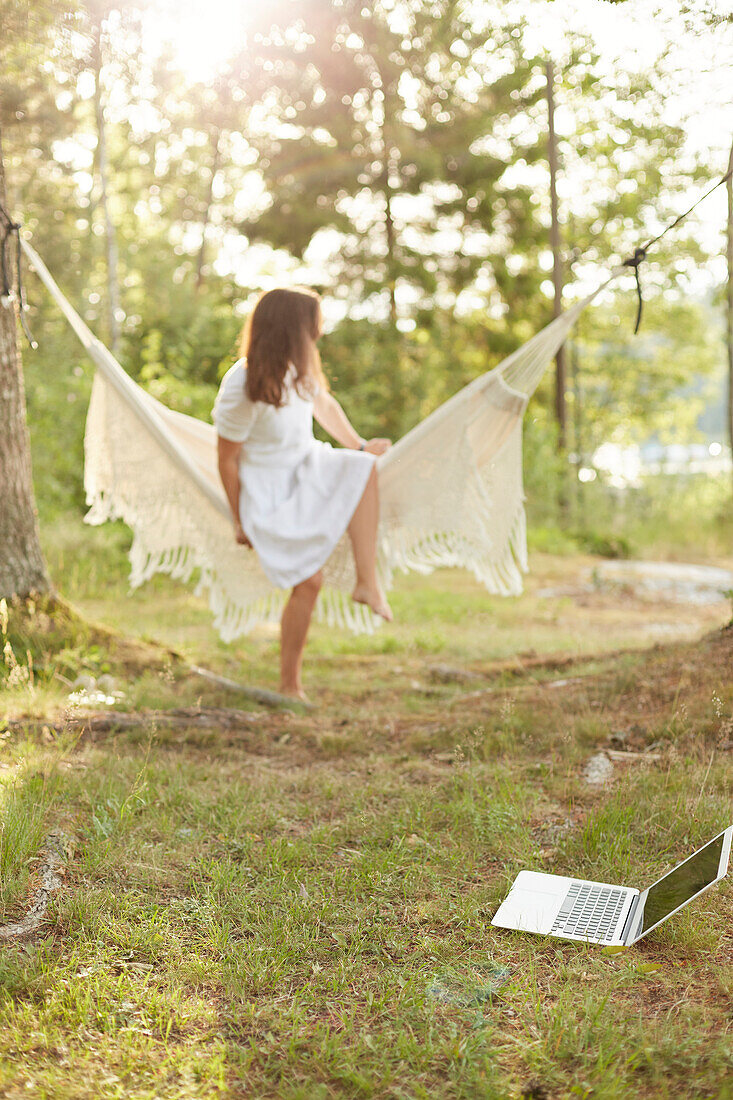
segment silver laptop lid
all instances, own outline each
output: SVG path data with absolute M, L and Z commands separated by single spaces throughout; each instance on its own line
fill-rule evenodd
M 638 902 L 634 908 L 633 917 L 628 943 L 635 942 L 661 923 L 726 874 L 730 855 L 733 830 L 732 825 L 639 895 Z

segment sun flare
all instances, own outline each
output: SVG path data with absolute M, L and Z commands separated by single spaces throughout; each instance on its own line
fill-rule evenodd
M 146 21 L 146 39 L 154 50 L 159 46 L 171 48 L 176 63 L 190 80 L 210 80 L 231 56 L 244 46 L 255 8 L 255 0 L 180 0 L 176 4 L 170 0 L 160 0 L 148 10 Z

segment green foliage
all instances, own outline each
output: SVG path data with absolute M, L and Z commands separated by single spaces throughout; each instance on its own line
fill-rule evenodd
M 452 301 L 497 259 L 488 235 L 495 232 L 503 257 L 521 234 L 525 246 L 534 206 L 530 190 L 501 182 L 510 158 L 497 152 L 503 131 L 541 96 L 518 30 L 503 23 L 485 30 L 450 0 L 439 0 L 427 9 L 403 4 L 398 24 L 392 5 L 324 4 L 317 0 L 292 10 L 286 3 L 269 8 L 272 25 L 259 54 L 282 125 L 255 138 L 268 195 L 267 206 L 242 225 L 248 236 L 274 243 L 302 257 L 318 239 L 335 241 L 329 265 L 337 278 L 362 298 L 374 297 L 374 314 L 392 318 L 413 312 L 401 304 L 413 298 L 428 309 L 439 295 Z M 512 150 L 530 162 L 537 159 L 536 144 L 522 140 Z M 309 27 L 309 38 L 291 33 L 296 25 Z
M 157 303 L 159 310 L 155 312 L 147 302 L 145 322 L 125 341 L 125 356 L 138 380 L 158 399 L 183 412 L 208 420 L 219 380 L 236 358 L 236 343 L 242 321 L 234 312 L 229 288 L 218 281 L 198 295 L 193 287 L 177 287 L 171 292 L 161 293 Z M 145 297 L 145 290 L 141 285 L 140 294 Z
M 506 333 L 498 334 L 488 318 L 480 315 L 460 320 L 451 313 L 435 311 L 409 332 L 399 333 L 388 322 L 344 321 L 321 342 L 324 364 L 333 388 L 364 435 L 386 435 L 397 439 L 471 380 L 498 363 L 508 340 Z
M 73 335 L 62 320 L 50 319 L 37 329 L 41 346 L 37 352 L 26 351 L 24 357 L 26 396 L 36 498 L 42 519 L 71 510 L 79 513 L 84 507 L 83 472 L 83 446 L 85 417 L 91 390 L 91 368 Z
M 570 419 L 578 422 L 580 430 L 574 449 L 582 456 L 590 456 L 605 439 L 624 444 L 644 441 L 656 433 L 661 442 L 694 441 L 697 422 L 710 396 L 708 380 L 723 359 L 722 331 L 718 318 L 706 303 L 697 302 L 677 293 L 673 296 L 654 295 L 646 303 L 641 331 L 635 338 L 631 333 L 629 299 L 619 291 L 608 304 L 591 308 L 581 320 L 570 354 L 575 374 L 569 398 Z
M 730 504 L 730 484 L 727 476 L 711 477 L 703 475 L 647 477 L 638 488 L 630 490 L 622 496 L 610 493 L 611 505 L 606 511 L 606 529 L 624 536 L 635 553 L 643 553 L 645 557 L 654 552 L 661 557 L 682 558 L 687 554 L 693 558 L 713 556 L 727 557 L 733 536 L 733 510 Z M 589 503 L 586 514 L 603 516 L 603 510 Z

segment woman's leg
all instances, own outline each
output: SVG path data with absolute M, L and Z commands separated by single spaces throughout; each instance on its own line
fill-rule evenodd
M 392 621 L 392 613 L 378 580 L 376 569 L 377 537 L 379 514 L 378 484 L 376 466 L 374 466 L 361 499 L 352 517 L 348 530 L 352 545 L 357 577 L 353 597 L 356 602 L 365 603 L 376 613 L 388 621 Z
M 303 655 L 307 634 L 315 604 L 323 581 L 322 574 L 318 572 L 306 580 L 295 586 L 284 609 L 281 620 L 281 689 L 283 693 L 305 698 L 301 681 L 301 674 Z

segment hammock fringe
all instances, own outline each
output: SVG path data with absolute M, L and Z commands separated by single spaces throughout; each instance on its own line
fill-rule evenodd
M 405 573 L 410 571 L 428 575 L 438 568 L 462 567 L 471 572 L 492 594 L 506 596 L 519 595 L 523 588 L 522 575 L 528 571 L 526 543 L 526 516 L 524 506 L 520 504 L 511 523 L 503 554 L 498 557 L 493 556 L 491 547 L 473 542 L 458 532 L 427 533 L 421 538 L 391 538 L 389 550 L 390 582 L 392 569 Z
M 229 642 L 248 633 L 258 624 L 278 622 L 290 594 L 289 590 L 274 589 L 257 600 L 244 606 L 230 594 L 225 577 L 200 553 L 197 547 L 189 545 L 153 549 L 146 542 L 147 523 L 136 514 L 135 508 L 104 490 L 87 495 L 88 512 L 85 517 L 85 523 L 96 526 L 108 521 L 121 520 L 132 530 L 133 538 L 128 557 L 130 564 L 130 588 L 134 591 L 159 572 L 187 584 L 196 571 L 200 574 L 193 594 L 208 598 L 207 602 L 214 617 L 214 626 L 224 641 Z M 321 592 L 315 618 L 329 626 L 349 629 L 356 633 L 372 634 L 381 621 L 368 607 L 353 602 L 349 594 L 327 584 Z

